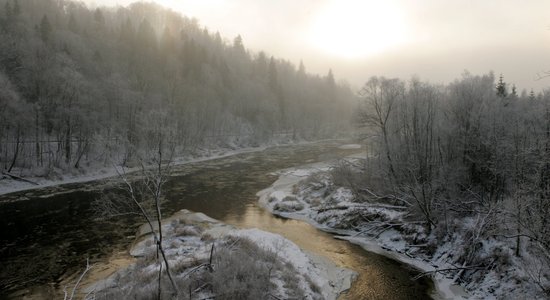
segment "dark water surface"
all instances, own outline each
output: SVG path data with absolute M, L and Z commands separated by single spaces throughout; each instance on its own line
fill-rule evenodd
M 303 222 L 274 217 L 257 205 L 257 192 L 273 183 L 277 177 L 271 173 L 278 170 L 314 162 L 340 158 L 358 151 L 338 149 L 339 142 L 325 142 L 308 145 L 275 147 L 259 152 L 247 153 L 219 159 L 184 165 L 176 167 L 170 180 L 165 186 L 164 193 L 167 200 L 163 208 L 165 217 L 183 208 L 201 212 L 235 226 L 245 228 L 258 228 L 283 235 L 304 249 L 327 257 L 340 266 L 352 269 L 360 275 L 344 299 L 430 299 L 427 295 L 431 282 L 410 280 L 416 273 L 400 263 L 376 254 L 367 252 L 359 247 L 337 239 Z M 100 181 L 86 183 L 70 184 L 0 196 L 0 299 L 15 298 L 7 296 L 16 291 L 19 299 L 31 287 L 43 285 L 56 286 L 65 275 L 79 272 L 88 256 L 92 262 L 106 260 L 112 253 L 128 250 L 137 226 L 142 223 L 142 219 L 126 217 L 104 221 L 95 220 L 91 211 L 91 202 L 103 192 L 114 190 L 113 185 Z

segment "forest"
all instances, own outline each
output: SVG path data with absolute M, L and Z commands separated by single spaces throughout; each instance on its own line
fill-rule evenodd
M 284 217 L 308 219 L 323 229 L 351 230 L 354 235 L 378 238 L 385 231 L 396 230 L 391 242 L 407 244 L 403 251 L 431 262 L 442 261 L 451 265 L 447 274 L 479 297 L 516 295 L 550 297 L 550 105 L 550 89 L 539 92 L 523 90 L 506 81 L 506 74 L 492 73 L 477 75 L 464 71 L 460 78 L 445 84 L 434 84 L 414 76 L 409 80 L 376 76 L 368 78 L 361 89 L 355 90 L 344 81 L 338 81 L 330 68 L 324 76 L 308 73 L 302 60 L 297 64 L 262 51 L 250 51 L 240 35 L 229 39 L 200 25 L 199 21 L 153 3 L 137 2 L 128 6 L 90 8 L 82 2 L 66 0 L 0 0 L 0 167 L 5 175 L 53 178 L 56 174 L 114 166 L 133 167 L 145 163 L 157 163 L 159 172 L 164 164 L 179 156 L 201 154 L 215 148 L 229 149 L 341 137 L 358 138 L 366 153 L 361 159 L 345 161 L 322 172 L 309 174 L 294 187 L 290 198 L 268 197 L 266 206 Z M 170 146 L 171 158 L 164 157 L 161 148 Z M 538 79 L 550 82 L 549 76 Z
M 508 268 L 517 270 L 517 282 L 526 281 L 535 285 L 539 292 L 548 297 L 550 290 L 550 227 L 548 218 L 550 212 L 550 93 L 546 90 L 538 94 L 524 91 L 518 94 L 515 85 L 506 83 L 502 75 L 497 80 L 493 73 L 478 76 L 465 72 L 462 77 L 445 86 L 436 85 L 414 78 L 407 82 L 402 80 L 373 77 L 364 86 L 361 92 L 363 99 L 359 121 L 366 129 L 370 150 L 363 171 L 353 176 L 359 201 L 389 202 L 406 208 L 407 214 L 404 219 L 406 224 L 422 224 L 426 236 L 412 243 L 432 245 L 425 250 L 434 257 L 439 246 L 450 243 L 454 252 L 450 259 L 459 273 L 458 278 L 468 283 L 482 282 L 490 270 L 506 277 Z
M 90 9 L 82 2 L 57 0 L 1 0 L 0 6 L 0 166 L 8 173 L 18 169 L 26 175 L 47 176 L 53 170 L 79 169 L 83 165 L 131 165 L 156 142 L 155 137 L 162 135 L 180 155 L 218 146 L 233 148 L 259 145 L 275 140 L 299 140 L 329 137 L 348 128 L 355 95 L 345 83 L 337 83 L 331 70 L 324 76 L 308 74 L 302 61 L 297 67 L 291 62 L 271 56 L 265 52 L 253 53 L 245 48 L 245 42 L 239 35 L 230 41 L 200 26 L 197 20 L 184 17 L 173 11 L 152 3 L 135 3 L 130 6 Z

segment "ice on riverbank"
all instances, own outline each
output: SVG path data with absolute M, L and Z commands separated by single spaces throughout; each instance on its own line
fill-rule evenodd
M 0 174 L 0 195 L 23 191 L 45 188 L 64 184 L 77 183 L 81 183 L 116 177 L 117 173 L 116 169 L 111 165 L 105 166 L 103 163 L 97 162 L 93 164 L 84 165 L 78 169 L 62 170 L 64 169 L 54 168 L 50 170 L 36 170 L 18 169 L 11 173 L 21 178 L 25 181 L 15 179 L 7 175 Z M 259 146 L 250 147 L 233 143 L 222 147 L 197 149 L 193 153 L 178 157 L 174 159 L 174 165 L 180 165 L 205 161 L 247 153 L 262 151 L 270 147 L 296 145 L 304 145 L 318 143 L 324 141 L 314 141 L 283 139 L 274 140 Z M 130 173 L 139 170 L 138 168 L 128 168 L 123 171 Z
M 117 170 L 112 166 L 105 166 L 101 164 L 79 169 L 73 169 L 69 171 L 58 169 L 49 170 L 47 175 L 36 173 L 30 173 L 32 170 L 21 170 L 14 174 L 23 178 L 25 181 L 14 179 L 7 175 L 0 174 L 0 195 L 21 191 L 37 189 L 59 185 L 63 184 L 88 182 L 117 176 Z M 218 149 L 205 149 L 193 155 L 184 156 L 174 159 L 174 165 L 179 165 L 217 159 L 235 155 L 265 150 L 267 146 L 255 147 L 239 148 L 234 150 L 222 148 Z M 138 168 L 128 168 L 123 171 L 130 173 L 139 170 Z
M 345 145 L 339 146 L 339 149 L 347 150 L 356 149 L 361 149 L 362 147 L 361 145 L 357 144 L 347 144 Z
M 450 226 L 456 230 L 443 240 L 435 238 L 434 233 L 427 233 L 424 226 L 411 220 L 405 207 L 376 201 L 370 202 L 356 202 L 353 190 L 349 188 L 335 185 L 329 170 L 331 166 L 327 164 L 316 164 L 280 171 L 278 180 L 270 187 L 258 193 L 261 204 L 274 214 L 284 217 L 306 221 L 320 229 L 338 234 L 337 238 L 344 239 L 361 246 L 367 250 L 405 263 L 417 269 L 423 275 L 431 276 L 435 284 L 434 299 L 498 299 L 507 298 L 544 299 L 543 295 L 536 286 L 535 280 L 550 280 L 544 278 L 545 271 L 539 272 L 542 267 L 537 265 L 536 261 L 525 248 L 519 257 L 515 256 L 509 241 L 496 238 L 485 240 L 479 246 L 477 254 L 480 260 L 493 261 L 490 268 L 475 269 L 475 267 L 457 264 L 456 259 L 464 255 L 466 233 L 475 229 L 476 222 L 467 218 L 449 221 Z M 538 274 L 543 277 L 533 279 L 534 274 Z M 355 155 L 350 164 L 357 163 Z M 526 270 L 524 266 L 530 266 L 532 270 Z M 469 270 L 469 276 L 461 276 Z
M 302 251 L 299 247 L 281 236 L 256 229 L 240 230 L 213 219 L 203 214 L 183 210 L 162 222 L 164 241 L 167 257 L 178 288 L 187 295 L 191 290 L 194 297 L 202 298 L 231 293 L 237 298 L 248 299 L 265 298 L 271 295 L 279 298 L 334 299 L 343 291 L 350 288 L 354 273 L 349 270 L 339 268 L 327 260 Z M 144 225 L 140 229 L 130 253 L 137 258 L 137 262 L 86 288 L 86 293 L 94 293 L 99 296 L 126 297 L 134 295 L 145 295 L 157 292 L 158 266 L 156 259 L 156 249 L 149 227 Z M 172 290 L 168 282 L 163 289 L 167 293 Z
M 378 205 L 367 206 L 353 202 L 353 194 L 349 189 L 343 188 L 326 189 L 332 184 L 327 172 L 332 166 L 327 163 L 318 163 L 280 171 L 278 180 L 270 187 L 259 192 L 260 203 L 273 213 L 286 218 L 291 218 L 306 221 L 320 229 L 339 234 L 338 238 L 344 239 L 361 246 L 367 250 L 400 261 L 416 268 L 421 272 L 430 272 L 436 269 L 425 257 L 415 257 L 408 253 L 412 250 L 402 237 L 399 231 L 389 229 L 376 236 L 359 236 L 358 232 L 366 228 L 357 228 L 358 222 L 352 219 L 358 216 L 348 212 L 360 209 L 387 221 L 401 219 L 403 212 L 396 207 L 386 207 Z M 468 298 L 467 292 L 442 274 L 435 274 L 433 278 L 436 288 L 433 294 L 434 298 L 443 299 Z M 411 228 L 418 225 L 410 224 Z M 440 261 L 439 268 L 443 267 Z M 419 235 L 424 234 L 420 231 Z

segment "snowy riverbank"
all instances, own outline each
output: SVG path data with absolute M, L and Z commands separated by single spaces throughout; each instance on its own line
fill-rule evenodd
M 274 214 L 287 218 L 299 219 L 307 222 L 322 230 L 328 231 L 337 234 L 337 238 L 344 239 L 361 246 L 368 251 L 377 253 L 413 266 L 421 272 L 429 272 L 448 267 L 443 260 L 432 259 L 422 256 L 415 256 L 414 246 L 407 245 L 396 230 L 387 230 L 382 234 L 375 236 L 358 235 L 361 230 L 345 228 L 340 222 L 351 221 L 346 219 L 346 211 L 360 205 L 352 202 L 352 192 L 343 188 L 338 188 L 332 191 L 327 188 L 331 183 L 329 178 L 320 175 L 319 181 L 310 179 L 313 174 L 326 174 L 333 167 L 328 163 L 316 163 L 300 167 L 280 171 L 278 180 L 270 187 L 259 192 L 260 203 Z M 470 298 L 461 286 L 454 284 L 452 279 L 447 278 L 444 274 L 437 273 L 432 276 L 435 286 L 432 296 L 437 299 L 451 299 Z M 374 207 L 369 208 L 379 214 L 400 214 L 390 208 Z M 349 159 L 361 157 L 361 155 L 350 156 Z
M 29 171 L 18 170 L 11 173 L 22 178 L 27 181 L 18 180 L 5 175 L 0 174 L 0 195 L 16 192 L 55 186 L 63 184 L 77 183 L 81 183 L 109 178 L 117 176 L 117 172 L 113 166 L 107 166 L 99 164 L 88 166 L 85 168 L 66 170 L 57 169 L 48 171 L 48 175 L 38 175 L 29 173 Z M 198 150 L 194 153 L 174 159 L 174 165 L 180 165 L 222 158 L 240 154 L 262 151 L 270 147 L 294 145 L 304 145 L 319 142 L 321 141 L 294 141 L 285 140 L 281 141 L 276 141 L 263 145 L 255 147 L 244 147 L 233 145 L 230 147 L 219 147 L 215 149 L 202 149 Z M 135 172 L 139 168 L 127 168 L 125 172 Z
M 470 245 L 466 242 L 469 233 L 476 231 L 476 222 L 470 218 L 449 220 L 446 236 L 441 236 L 441 230 L 427 233 L 424 226 L 414 220 L 405 206 L 379 201 L 357 201 L 352 189 L 353 183 L 348 181 L 348 187 L 335 184 L 335 175 L 342 183 L 349 179 L 342 173 L 342 165 L 331 165 L 327 163 L 317 163 L 278 172 L 279 178 L 272 186 L 258 193 L 261 204 L 274 214 L 284 217 L 303 220 L 323 230 L 336 234 L 339 239 L 347 240 L 368 250 L 405 263 L 417 269 L 422 276 L 430 276 L 436 285 L 432 296 L 436 299 L 547 299 L 536 283 L 548 281 L 547 271 L 527 249 L 522 250 L 519 257 L 514 254 L 513 241 L 500 237 L 490 237 L 475 245 Z M 478 249 L 475 253 L 478 264 L 465 265 L 460 263 L 462 256 L 472 251 Z M 365 154 L 347 157 L 345 165 L 359 166 Z
M 303 251 L 290 241 L 278 235 L 255 229 L 240 230 L 209 217 L 201 213 L 194 213 L 187 210 L 182 210 L 162 222 L 165 246 L 168 260 L 178 288 L 187 298 L 191 292 L 193 299 L 201 299 L 223 294 L 244 293 L 233 298 L 253 299 L 257 296 L 265 298 L 270 295 L 277 299 L 299 298 L 312 299 L 336 299 L 339 294 L 349 288 L 355 275 L 352 271 L 336 267 L 333 263 L 325 259 Z M 94 294 L 99 297 L 128 297 L 136 295 L 156 294 L 158 267 L 155 259 L 156 249 L 148 226 L 144 225 L 139 229 L 136 241 L 129 253 L 136 258 L 135 262 L 100 281 L 84 286 L 81 292 L 85 294 Z M 170 288 L 167 284 L 165 291 L 170 292 Z
M 37 189 L 64 184 L 75 183 L 80 183 L 109 178 L 117 176 L 117 172 L 113 166 L 106 166 L 99 165 L 95 166 L 91 166 L 85 169 L 73 169 L 69 171 L 63 170 L 53 170 L 49 176 L 20 176 L 28 181 L 17 180 L 5 175 L 0 175 L 0 195 L 21 191 Z M 180 157 L 174 160 L 174 165 L 179 165 L 204 161 L 226 157 L 246 153 L 265 150 L 268 146 L 261 146 L 259 147 L 250 147 L 233 150 L 228 149 L 204 150 L 199 154 Z M 127 168 L 125 172 L 135 172 L 139 168 Z

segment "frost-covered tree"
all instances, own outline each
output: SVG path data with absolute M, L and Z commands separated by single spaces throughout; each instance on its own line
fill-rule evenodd
M 136 163 L 137 153 L 148 142 L 145 133 L 150 126 L 147 114 L 169 110 L 168 128 L 176 132 L 178 154 L 196 151 L 209 145 L 231 143 L 237 139 L 240 145 L 257 145 L 291 131 L 295 139 L 324 137 L 349 128 L 345 115 L 349 115 L 354 99 L 351 89 L 344 85 L 335 85 L 335 97 L 327 97 L 327 81 L 298 70 L 290 62 L 277 58 L 270 60 L 265 52 L 248 53 L 239 35 L 232 43 L 226 43 L 219 33 L 213 34 L 198 25 L 198 20 L 190 19 L 151 3 L 135 3 L 126 7 L 112 8 L 102 7 L 91 9 L 81 2 L 44 0 L 40 1 L 20 1 L 2 1 L 0 20 L 0 69 L 18 92 L 21 105 L 29 108 L 24 113 L 29 122 L 20 132 L 20 156 L 13 167 L 31 171 L 39 166 L 45 170 L 72 168 L 102 163 L 116 157 L 119 163 L 130 165 Z M 10 127 L 4 130 L 5 143 L 0 143 L 0 153 L 10 152 L 5 145 L 16 142 L 16 128 Z M 9 164 L 11 155 L 3 155 L 0 164 Z M 5 7 L 9 7 L 10 16 L 6 16 Z M 17 3 L 19 15 L 13 12 Z
M 524 259 L 517 261 L 524 264 L 531 279 L 546 294 L 550 289 L 550 282 L 546 279 L 550 274 L 550 222 L 548 218 L 550 211 L 550 141 L 550 94 L 547 90 L 539 95 L 513 92 L 508 94 L 502 76 L 496 84 L 493 73 L 477 76 L 466 72 L 463 76 L 446 86 L 437 86 L 414 78 L 407 84 L 398 79 L 372 78 L 363 86 L 360 122 L 367 128 L 365 132 L 370 151 L 367 167 L 368 179 L 364 184 L 366 190 L 381 196 L 375 198 L 396 203 L 407 209 L 409 220 L 419 221 L 436 242 L 459 237 L 467 246 L 457 251 L 458 255 L 452 258 L 454 263 L 466 266 L 476 265 L 490 268 L 506 254 L 486 254 L 482 248 L 490 243 L 503 243 Z M 474 272 L 467 271 L 461 276 L 474 276 Z

